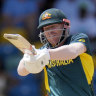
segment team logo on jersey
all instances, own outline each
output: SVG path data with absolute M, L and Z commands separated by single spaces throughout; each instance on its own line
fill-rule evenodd
M 85 39 L 81 39 L 77 41 L 84 42 L 85 42 Z
M 42 20 L 43 20 L 51 18 L 51 14 L 47 12 L 44 14 L 43 13 Z

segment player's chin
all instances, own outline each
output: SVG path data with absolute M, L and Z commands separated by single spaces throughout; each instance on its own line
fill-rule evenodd
M 57 46 L 55 45 L 59 42 L 55 40 L 50 40 L 52 41 L 48 41 L 50 42 L 52 46 Z
M 56 36 L 52 37 L 47 38 L 47 39 L 51 44 L 55 46 L 59 41 L 60 38 Z

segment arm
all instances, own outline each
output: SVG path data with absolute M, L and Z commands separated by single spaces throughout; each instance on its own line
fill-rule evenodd
M 74 43 L 67 45 L 62 46 L 55 49 L 49 49 L 50 57 L 51 60 L 65 60 L 74 59 L 79 55 L 85 52 L 86 52 L 86 47 L 83 43 L 77 42 L 79 43 Z
M 50 58 L 48 54 L 50 53 L 46 52 L 47 51 L 49 50 L 45 49 L 43 50 L 37 50 L 37 54 L 35 55 L 34 56 L 30 50 L 26 50 L 23 57 L 20 62 L 17 70 L 19 75 L 24 76 L 28 75 L 30 73 L 37 74 L 35 73 L 40 73 L 42 71 L 46 64 L 48 64 L 49 60 L 49 58 Z
M 73 43 L 69 45 L 62 46 L 55 49 L 46 49 L 46 48 L 42 50 L 37 51 L 37 55 L 31 56 L 30 54 L 25 54 L 25 55 L 23 58 L 24 62 L 25 60 L 25 65 L 22 67 L 26 67 L 24 68 L 29 71 L 29 72 L 34 74 L 38 73 L 42 71 L 45 65 L 46 66 L 49 62 L 49 60 L 64 60 L 73 59 L 77 57 L 79 55 L 85 52 L 86 52 L 86 48 L 85 45 L 79 42 L 80 43 Z M 26 70 L 24 70 L 21 66 L 22 69 L 20 69 L 22 72 L 21 73 Z M 24 72 L 24 75 L 29 73 Z M 23 69 L 23 71 L 21 70 Z M 27 55 L 27 58 L 26 56 Z
M 30 73 L 25 69 L 24 64 L 24 60 L 23 62 L 22 58 L 18 66 L 17 71 L 19 75 L 24 76 L 28 75 Z

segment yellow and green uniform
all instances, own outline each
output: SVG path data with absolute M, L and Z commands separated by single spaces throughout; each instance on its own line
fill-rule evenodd
M 66 60 L 53 60 L 49 61 L 49 64 L 44 68 L 45 80 L 46 89 L 48 92 L 49 96 L 94 96 L 92 82 L 94 71 L 94 66 L 92 58 L 92 56 L 89 46 L 89 40 L 87 35 L 82 33 L 78 33 L 80 34 L 77 34 L 73 36 L 69 36 L 64 44 L 65 45 L 71 44 L 72 43 L 79 42 L 83 43 L 86 46 L 87 50 L 85 53 L 83 53 L 74 59 Z

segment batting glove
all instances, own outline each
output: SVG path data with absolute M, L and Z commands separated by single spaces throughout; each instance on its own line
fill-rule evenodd
M 43 70 L 44 66 L 48 64 L 50 59 L 50 55 L 48 50 L 49 49 L 45 48 L 41 50 L 40 49 L 36 49 L 36 53 L 38 54 L 34 55 L 33 55 L 31 51 L 27 50 L 26 49 L 25 53 L 23 57 L 24 63 L 25 68 L 28 72 L 36 74 L 37 73 L 41 72 Z

